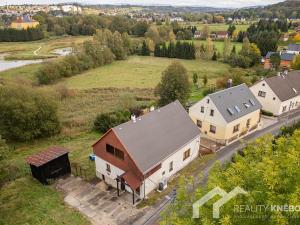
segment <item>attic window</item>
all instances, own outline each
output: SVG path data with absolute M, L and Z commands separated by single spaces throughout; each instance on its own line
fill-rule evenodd
M 243 103 L 246 108 L 249 108 L 251 106 L 245 102 Z
M 253 107 L 254 105 L 255 107 L 255 102 L 251 99 L 249 101 Z
M 265 83 L 263 83 L 262 86 L 265 86 Z
M 238 113 L 242 111 L 240 109 L 237 105 L 233 107 L 235 108 L 235 109 Z
M 227 110 L 231 116 L 232 114 L 233 116 L 234 112 L 231 108 L 227 108 Z

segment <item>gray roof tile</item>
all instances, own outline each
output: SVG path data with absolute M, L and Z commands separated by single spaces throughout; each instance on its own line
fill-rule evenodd
M 223 117 L 227 122 L 231 122 L 239 118 L 257 110 L 263 108 L 259 102 L 250 90 L 246 84 L 243 84 L 229 88 L 223 90 L 209 95 L 209 96 Z
M 285 101 L 299 95 L 300 91 L 300 71 L 292 71 L 294 72 L 290 72 L 286 75 L 282 76 L 275 76 L 267 78 L 265 78 L 266 83 L 268 84 L 273 91 L 278 97 L 281 101 Z M 297 93 L 293 90 L 294 88 L 297 92 Z
M 161 108 L 155 110 L 137 118 L 135 122 L 129 121 L 113 128 L 113 130 L 119 138 L 122 143 L 141 171 L 141 172 L 145 173 L 174 153 L 186 144 L 197 137 L 200 133 L 199 129 L 193 122 L 186 111 L 180 103 L 179 101 L 175 101 Z

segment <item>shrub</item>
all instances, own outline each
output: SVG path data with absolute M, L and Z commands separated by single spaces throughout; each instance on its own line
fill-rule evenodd
M 269 111 L 263 110 L 262 111 L 262 115 L 269 116 L 273 116 L 273 113 Z
M 4 157 L 5 159 L 8 153 L 8 149 L 9 151 L 7 144 L 6 146 L 6 141 L 3 139 L 2 138 L 0 134 L 0 161 L 4 159 Z
M 40 84 L 50 84 L 55 82 L 61 78 L 61 75 L 59 69 L 57 65 L 57 63 L 49 62 L 51 63 L 44 64 L 38 71 L 36 75 L 38 80 Z
M 57 114 L 57 107 L 54 101 L 43 93 L 44 92 L 33 90 L 28 87 L 17 85 L 13 86 L 4 86 L 0 87 L 0 134 L 6 139 L 21 141 L 25 141 L 43 137 L 48 137 L 59 133 L 60 129 L 60 125 Z
M 130 112 L 126 110 L 127 111 L 118 111 L 106 113 L 99 114 L 96 118 L 94 122 L 94 130 L 104 133 L 108 131 L 111 128 L 127 121 L 130 119 Z

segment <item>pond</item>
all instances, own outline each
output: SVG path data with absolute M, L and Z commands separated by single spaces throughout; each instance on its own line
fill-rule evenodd
M 53 53 L 60 56 L 66 56 L 71 54 L 72 53 L 72 49 L 71 47 L 67 47 L 67 48 L 56 49 L 51 52 Z
M 10 69 L 20 67 L 31 64 L 37 63 L 41 63 L 43 61 L 39 59 L 37 60 L 9 60 L 5 60 L 3 55 L 0 55 L 0 71 L 4 71 Z

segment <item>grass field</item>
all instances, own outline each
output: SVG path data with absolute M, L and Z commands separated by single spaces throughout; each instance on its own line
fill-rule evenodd
M 36 224 L 51 225 L 58 224 L 73 225 L 75 224 L 86 225 L 90 224 L 86 218 L 71 208 L 70 208 L 63 204 L 63 196 L 51 187 L 43 186 L 31 177 L 27 176 L 6 184 L 1 190 L 0 201 L 0 224 L 7 225 Z
M 70 88 L 79 89 L 102 88 L 114 87 L 115 88 L 123 88 L 127 87 L 132 88 L 154 88 L 160 80 L 162 73 L 175 59 L 153 57 L 133 56 L 127 60 L 121 61 L 117 61 L 109 65 L 88 71 L 82 74 L 66 79 L 61 82 Z M 229 65 L 218 62 L 210 61 L 196 59 L 198 60 L 179 60 L 186 68 L 191 76 L 195 72 L 199 74 L 199 76 L 207 75 L 208 79 L 212 81 L 214 79 L 221 76 L 229 70 Z
M 227 31 L 227 30 L 229 26 L 228 24 L 223 23 L 221 24 L 208 24 L 209 27 L 211 32 L 220 31 Z M 206 25 L 200 22 L 185 22 L 184 25 L 187 26 L 191 25 L 192 26 L 196 26 L 198 30 L 202 30 L 204 25 Z M 248 24 L 238 24 L 234 26 L 236 26 L 236 30 L 239 31 L 246 31 L 249 26 Z
M 213 41 L 213 43 L 218 52 L 220 52 L 222 55 L 224 44 L 224 42 L 222 41 Z M 236 46 L 236 50 L 237 52 L 241 50 L 242 46 L 242 43 L 236 42 L 232 42 L 232 46 Z M 193 40 L 193 41 L 195 45 L 196 46 L 200 46 L 202 44 L 206 45 L 206 41 L 204 40 Z
M 46 58 L 56 56 L 50 52 L 55 49 L 63 48 L 72 46 L 74 44 L 79 44 L 86 40 L 93 38 L 90 36 L 66 36 L 64 37 L 54 37 L 47 39 L 37 41 L 29 42 L 0 42 L 0 54 L 8 54 L 7 59 L 29 59 Z M 34 53 L 36 50 L 36 56 Z

